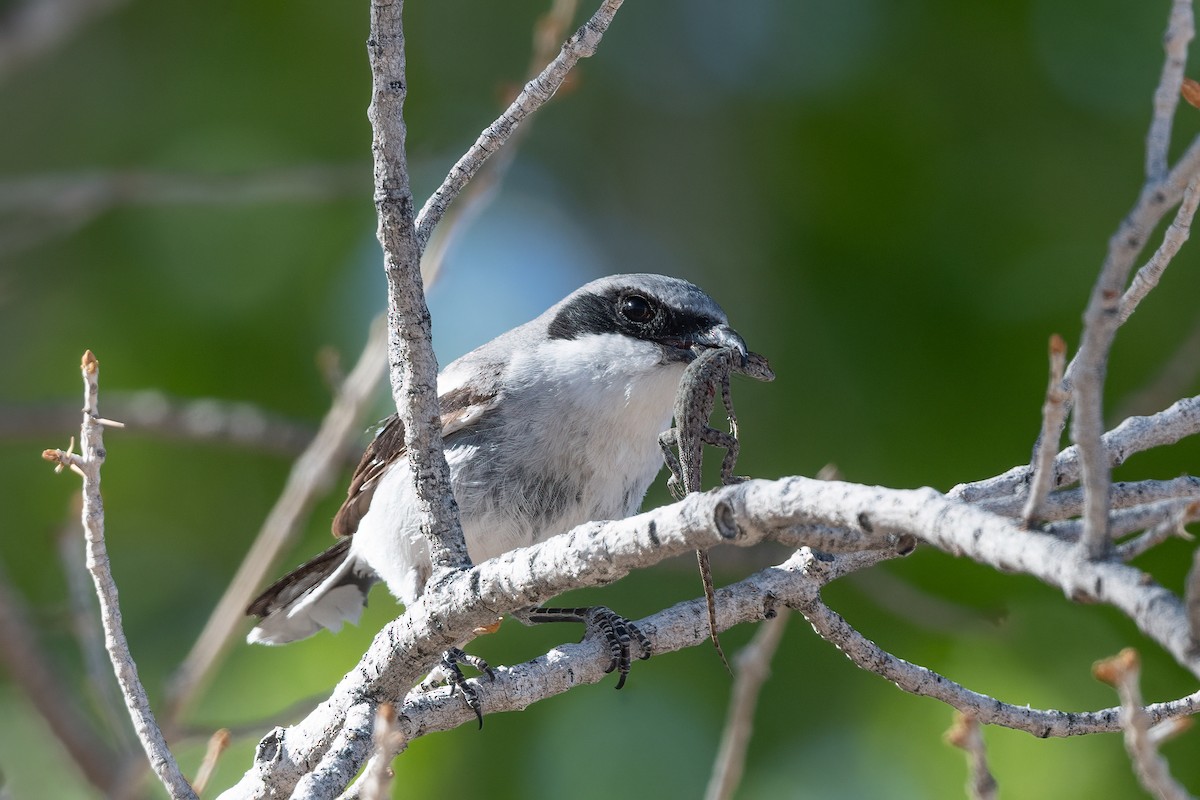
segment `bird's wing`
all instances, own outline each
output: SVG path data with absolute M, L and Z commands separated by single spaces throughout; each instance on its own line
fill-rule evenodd
M 347 491 L 347 497 L 333 518 L 332 529 L 335 537 L 347 537 L 352 535 L 367 512 L 379 481 L 388 468 L 406 455 L 405 427 L 398 414 L 393 414 L 385 420 L 378 433 L 368 446 L 355 470 Z M 441 411 L 443 440 L 448 440 L 452 435 L 475 427 L 496 407 L 498 396 L 483 393 L 468 385 L 445 393 L 439 399 Z

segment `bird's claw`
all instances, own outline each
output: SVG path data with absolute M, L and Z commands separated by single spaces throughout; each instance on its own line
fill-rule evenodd
M 494 673 L 486 661 L 480 657 L 469 654 L 456 646 L 444 652 L 438 666 L 421 684 L 423 691 L 445 685 L 450 686 L 452 693 L 457 691 L 476 716 L 480 730 L 483 726 L 482 705 L 475 688 L 468 684 L 459 664 L 466 664 L 487 676 L 489 680 L 494 680 Z
M 649 659 L 653 651 L 650 641 L 635 624 L 604 606 L 577 608 L 538 608 L 529 613 L 529 620 L 534 623 L 568 621 L 581 622 L 586 626 L 585 636 L 600 634 L 608 647 L 610 660 L 605 673 L 617 671 L 620 677 L 615 689 L 622 688 L 630 671 L 632 659 L 632 646 L 635 641 L 640 652 L 637 657 L 641 660 Z

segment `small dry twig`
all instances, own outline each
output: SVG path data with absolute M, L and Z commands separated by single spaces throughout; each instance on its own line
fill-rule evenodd
M 1126 747 L 1139 780 L 1145 790 L 1161 800 L 1190 800 L 1191 796 L 1170 774 L 1166 760 L 1157 752 L 1161 736 L 1152 735 L 1152 721 L 1143 709 L 1140 688 L 1140 660 L 1136 651 L 1127 647 L 1117 655 L 1096 663 L 1093 668 L 1093 677 L 1116 688 L 1121 701 L 1121 723 L 1125 738 Z
M 1062 386 L 1065 366 L 1066 342 L 1057 333 L 1050 337 L 1049 348 L 1050 375 L 1043 410 L 1043 426 L 1035 450 L 1029 495 L 1022 514 L 1026 527 L 1037 523 L 1044 502 L 1051 489 L 1053 459 L 1058 450 L 1058 443 L 1067 409 L 1069 394 Z
M 968 796 L 974 800 L 994 800 L 998 795 L 998 785 L 989 768 L 981 726 L 975 718 L 961 712 L 956 712 L 953 725 L 946 733 L 944 737 L 947 743 L 966 752 L 968 764 L 968 778 L 967 787 Z
M 753 730 L 754 716 L 762 686 L 770 676 L 770 665 L 786 627 L 789 614 L 785 608 L 761 625 L 749 644 L 735 658 L 736 672 L 725 724 L 706 794 L 706 800 L 726 800 L 734 795 L 743 775 L 746 755 Z
M 84 354 L 81 367 L 84 383 L 84 405 L 80 441 L 82 454 L 56 450 L 44 450 L 43 457 L 61 467 L 66 465 L 83 477 L 82 517 L 85 534 L 88 570 L 92 576 L 99 599 L 106 646 L 136 731 L 153 769 L 172 798 L 196 798 L 196 794 L 183 776 L 156 722 L 122 628 L 116 585 L 112 576 L 104 539 L 104 513 L 100 487 L 100 471 L 106 455 L 103 439 L 103 427 L 114 424 L 98 415 L 98 361 L 89 349 Z

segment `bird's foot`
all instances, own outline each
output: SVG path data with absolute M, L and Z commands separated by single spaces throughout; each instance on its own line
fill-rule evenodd
M 462 697 L 467 706 L 473 711 L 478 721 L 480 729 L 483 725 L 482 707 L 477 693 L 473 687 L 469 685 L 461 669 L 460 664 L 466 664 L 487 676 L 489 680 L 494 679 L 494 673 L 486 661 L 480 657 L 469 654 L 456 647 L 445 651 L 439 664 L 419 686 L 424 691 L 446 685 L 451 687 L 452 692 L 457 691 Z
M 618 671 L 620 676 L 616 688 L 623 688 L 631 666 L 631 646 L 635 640 L 641 653 L 636 657 L 642 660 L 650 658 L 652 649 L 649 640 L 635 624 L 604 606 L 576 608 L 535 608 L 528 612 L 527 619 L 532 623 L 557 622 L 580 622 L 586 626 L 585 636 L 598 634 L 602 636 L 609 649 L 610 661 L 604 672 Z

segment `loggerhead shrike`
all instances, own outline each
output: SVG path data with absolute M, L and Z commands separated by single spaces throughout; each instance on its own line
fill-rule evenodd
M 686 365 L 707 347 L 733 348 L 746 357 L 746 345 L 715 301 L 692 283 L 658 274 L 608 276 L 584 285 L 537 318 L 502 335 L 449 364 L 437 378 L 445 451 L 470 557 L 476 564 L 518 547 L 534 544 L 588 521 L 623 518 L 635 513 L 664 462 L 657 436 L 669 427 L 678 385 Z M 402 422 L 396 414 L 387 419 L 362 457 L 332 526 L 338 543 L 268 587 L 246 610 L 261 619 L 247 637 L 250 643 L 282 644 L 308 637 L 324 627 L 336 632 L 344 621 L 357 622 L 373 583 L 382 580 L 399 601 L 408 606 L 420 595 L 432 569 L 426 543 L 418 528 L 414 483 L 405 452 Z

